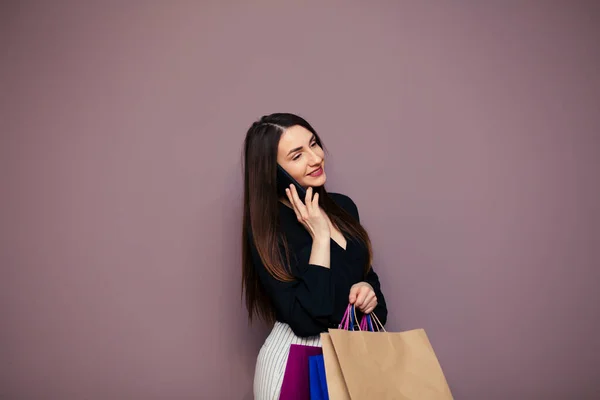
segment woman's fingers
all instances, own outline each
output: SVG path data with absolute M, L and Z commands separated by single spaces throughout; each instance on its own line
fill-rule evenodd
M 365 304 L 366 304 L 365 301 L 368 295 L 370 290 L 365 286 L 361 286 L 360 285 L 355 304 L 359 309 L 362 309 Z
M 363 282 L 361 282 L 352 286 L 350 291 L 349 298 L 349 302 L 355 306 L 360 307 L 365 304 L 365 300 L 370 293 L 374 293 L 370 285 Z
M 365 314 L 371 314 L 373 312 L 377 305 L 377 301 L 373 301 L 369 306 L 367 306 L 363 312 Z
M 367 308 L 371 305 L 372 302 L 375 297 L 375 294 L 371 291 L 372 292 L 368 292 L 362 304 L 359 308 L 362 312 L 365 312 Z
M 377 304 L 377 300 L 376 296 L 372 296 L 366 303 L 366 304 L 361 311 L 366 314 L 370 314 L 376 307 L 378 303 Z
M 375 293 L 373 291 L 369 291 L 368 294 L 367 294 L 362 306 L 363 310 L 363 311 L 370 305 L 372 301 L 375 297 Z
M 311 201 L 313 209 L 316 210 L 320 209 L 319 208 L 319 193 L 315 193 L 312 198 L 312 201 Z
M 313 189 L 312 187 L 308 187 L 308 189 L 306 191 L 305 200 L 304 198 L 304 203 L 306 206 L 309 213 L 312 213 L 314 211 L 313 202 Z
M 301 215 L 299 211 L 298 210 L 292 195 L 291 189 L 287 188 L 286 189 L 286 194 L 294 212 L 295 212 L 297 218 L 300 223 L 301 220 Z
M 366 314 L 372 312 L 377 305 L 377 298 L 375 293 L 371 286 L 365 282 L 361 282 L 353 286 L 350 291 L 349 300 L 350 304 L 354 304 L 360 311 Z
M 365 314 L 371 314 L 378 304 L 376 295 L 373 289 L 370 285 L 365 282 L 361 282 L 352 286 L 350 291 L 349 298 L 349 303 L 352 304 Z
M 308 212 L 305 205 L 302 202 L 299 197 L 296 189 L 294 185 L 290 185 L 290 189 L 292 194 L 293 202 L 294 205 L 300 215 L 301 220 L 306 220 L 308 217 Z
M 357 296 L 359 291 L 359 286 L 354 285 L 353 287 L 352 285 L 349 295 L 349 303 L 355 305 L 356 305 Z

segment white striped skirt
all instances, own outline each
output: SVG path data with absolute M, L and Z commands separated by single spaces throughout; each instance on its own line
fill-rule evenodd
M 256 364 L 253 388 L 255 400 L 278 400 L 291 344 L 297 344 L 311 346 L 321 346 L 320 336 L 315 336 L 303 338 L 295 335 L 289 325 L 280 322 L 276 322 L 271 332 L 265 341 L 259 353 Z

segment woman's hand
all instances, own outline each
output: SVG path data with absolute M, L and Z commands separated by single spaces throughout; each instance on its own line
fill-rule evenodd
M 374 311 L 378 303 L 376 295 L 371 285 L 366 282 L 359 282 L 351 287 L 349 298 L 349 303 L 355 305 L 359 310 L 365 314 L 369 314 Z
M 330 230 L 328 220 L 319 206 L 319 196 L 317 192 L 312 197 L 313 191 L 311 187 L 308 188 L 306 194 L 305 203 L 303 204 L 299 197 L 296 189 L 294 185 L 290 185 L 290 188 L 286 188 L 286 193 L 299 222 L 306 228 L 314 240 L 323 240 L 328 242 L 330 239 Z

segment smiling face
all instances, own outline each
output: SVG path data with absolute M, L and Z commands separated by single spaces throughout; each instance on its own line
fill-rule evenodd
M 324 151 L 318 143 L 314 134 L 307 129 L 299 125 L 294 125 L 284 131 L 281 136 L 278 146 L 277 162 L 304 188 L 321 186 L 325 184 L 326 178 L 324 167 Z

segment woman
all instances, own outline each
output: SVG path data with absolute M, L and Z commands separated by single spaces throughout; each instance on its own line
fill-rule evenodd
M 278 399 L 291 343 L 320 346 L 320 333 L 338 326 L 349 303 L 356 306 L 359 315 L 374 312 L 384 325 L 387 319 L 387 310 L 378 277 L 371 267 L 372 250 L 368 234 L 360 224 L 357 207 L 349 197 L 341 194 L 327 193 L 324 186 L 326 180 L 324 150 L 317 132 L 301 117 L 291 114 L 278 113 L 265 116 L 251 126 L 246 135 L 244 160 L 245 170 L 244 197 L 242 281 L 250 322 L 256 315 L 275 325 L 261 349 L 257 360 L 254 382 L 254 395 L 257 400 Z M 285 190 L 286 196 L 279 197 L 276 183 L 277 164 L 284 168 L 307 191 L 305 199 L 300 199 L 293 184 Z

